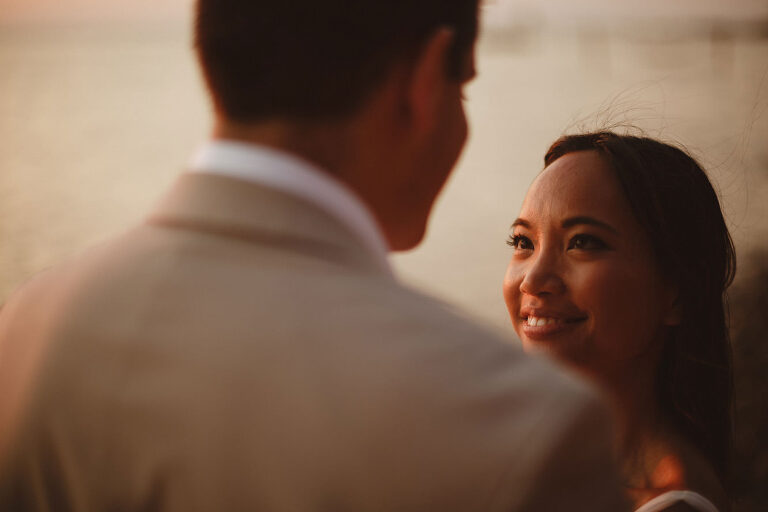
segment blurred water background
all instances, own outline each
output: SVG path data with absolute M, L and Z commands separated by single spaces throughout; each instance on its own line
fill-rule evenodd
M 479 54 L 479 78 L 468 88 L 468 112 L 472 129 L 471 140 L 433 215 L 427 239 L 418 249 L 392 258 L 402 279 L 448 300 L 512 335 L 501 295 L 501 281 L 510 253 L 504 242 L 529 183 L 541 169 L 543 154 L 549 144 L 565 131 L 633 126 L 649 135 L 682 144 L 703 163 L 718 190 L 741 260 L 733 306 L 765 318 L 766 305 L 751 287 L 765 267 L 768 244 L 768 2 L 749 0 L 647 0 L 643 2 L 596 0 L 499 0 L 485 3 Z M 0 0 L 0 301 L 29 276 L 139 221 L 185 165 L 193 151 L 207 136 L 210 115 L 191 49 L 189 0 L 100 3 L 95 1 Z M 749 439 L 765 444 L 765 409 L 748 400 L 745 414 L 762 415 Z M 768 391 L 759 369 L 745 368 L 755 379 L 738 385 Z M 746 461 L 750 472 L 768 477 L 768 459 Z M 749 314 L 735 317 L 746 326 Z
M 510 221 L 515 217 L 526 188 L 541 168 L 543 152 L 563 131 L 629 124 L 657 137 L 682 143 L 702 161 L 719 190 L 740 255 L 768 243 L 768 8 L 751 3 L 691 1 L 649 2 L 639 11 L 634 2 L 505 0 L 485 4 L 483 33 L 479 48 L 479 78 L 468 88 L 471 140 L 435 212 L 426 242 L 417 250 L 392 258 L 402 278 L 457 303 L 474 314 L 504 329 L 508 328 L 499 286 L 509 253 L 504 243 Z M 192 54 L 187 2 L 143 18 L 133 9 L 126 12 L 101 11 L 82 0 L 79 11 L 45 9 L 34 17 L 29 7 L 0 22 L 0 299 L 32 274 L 140 220 L 207 136 L 210 114 Z

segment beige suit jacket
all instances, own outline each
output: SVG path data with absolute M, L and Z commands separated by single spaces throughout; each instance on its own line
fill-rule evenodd
M 335 511 L 624 511 L 610 457 L 610 434 L 605 410 L 586 387 L 458 315 L 447 306 L 403 286 L 377 264 L 353 235 L 323 211 L 283 193 L 226 177 L 184 175 L 146 223 L 72 261 L 35 278 L 13 295 L 0 314 L 0 397 L 6 447 L 0 482 L 0 510 L 73 511 L 259 511 L 282 512 Z

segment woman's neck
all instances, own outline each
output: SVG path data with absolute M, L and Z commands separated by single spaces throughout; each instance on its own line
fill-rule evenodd
M 667 491 L 679 489 L 688 489 L 700 492 L 725 510 L 726 499 L 723 489 L 712 468 L 699 451 L 687 440 L 681 437 L 664 419 L 658 407 L 653 373 L 642 371 L 644 365 L 639 363 L 634 372 L 626 371 L 609 383 L 601 383 L 616 414 L 617 430 L 617 451 L 621 460 L 624 477 L 628 493 L 637 506 Z
M 682 464 L 675 450 L 676 443 L 672 440 L 659 409 L 655 389 L 654 361 L 648 357 L 633 360 L 630 368 L 625 368 L 606 378 L 606 382 L 601 383 L 615 412 L 617 431 L 616 449 L 622 462 L 622 467 L 626 484 L 631 491 L 646 494 L 656 489 L 682 488 L 684 481 L 684 473 Z
M 617 365 L 617 371 L 611 375 L 603 376 L 599 384 L 605 391 L 608 399 L 615 413 L 620 444 L 621 447 L 625 442 L 634 443 L 639 440 L 656 438 L 662 429 L 662 421 L 655 390 L 655 359 L 651 357 L 634 358 L 634 360 L 623 368 Z

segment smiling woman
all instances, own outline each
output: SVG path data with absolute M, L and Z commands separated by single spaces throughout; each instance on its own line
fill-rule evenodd
M 670 505 L 687 510 L 717 510 L 700 504 L 711 501 L 727 511 L 726 493 L 731 442 L 730 425 L 731 362 L 723 300 L 735 270 L 735 254 L 715 193 L 702 168 L 684 151 L 653 140 L 604 132 L 566 137 L 556 142 L 546 154 L 546 167 L 530 188 L 508 242 L 513 250 L 504 283 L 504 294 L 513 325 L 526 349 L 546 353 L 595 381 L 613 402 L 622 434 L 620 443 L 628 492 L 643 511 L 665 510 Z
M 673 289 L 661 279 L 654 264 L 651 243 L 620 191 L 620 184 L 605 159 L 595 151 L 581 151 L 568 154 L 552 163 L 533 184 L 526 198 L 520 218 L 516 220 L 510 245 L 515 249 L 507 277 L 509 289 L 517 292 L 507 296 L 510 312 L 520 312 L 512 318 L 524 344 L 532 348 L 540 348 L 604 380 L 616 381 L 615 372 L 624 373 L 618 362 L 632 360 L 635 366 L 643 354 L 643 365 L 653 365 L 649 360 L 650 343 L 661 335 L 660 327 L 674 321 Z

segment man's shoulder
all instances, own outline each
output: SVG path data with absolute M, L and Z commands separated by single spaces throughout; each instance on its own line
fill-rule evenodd
M 524 390 L 532 404 L 553 402 L 577 405 L 594 394 L 578 380 L 563 374 L 547 361 L 525 355 L 512 336 L 493 330 L 454 306 L 403 283 L 383 272 L 364 270 L 287 251 L 272 251 L 265 255 L 249 253 L 246 247 L 209 247 L 194 238 L 189 246 L 186 237 L 169 242 L 167 235 L 144 225 L 34 277 L 11 297 L 2 315 L 25 331 L 30 315 L 54 316 L 78 333 L 88 331 L 94 343 L 114 334 L 119 324 L 122 333 L 144 341 L 151 350 L 162 350 L 183 337 L 188 346 L 210 354 L 204 347 L 221 342 L 223 331 L 236 349 L 216 356 L 222 358 L 231 353 L 257 357 L 262 350 L 313 352 L 315 346 L 323 346 L 318 358 L 378 357 L 380 366 L 389 363 L 404 381 L 443 381 L 487 383 L 504 390 Z M 161 331 L 153 320 L 161 309 L 167 318 Z M 133 324 L 127 325 L 126 318 L 134 318 Z
M 394 282 L 390 287 L 378 287 L 375 297 L 369 303 L 370 313 L 362 315 L 373 336 L 379 334 L 391 344 L 400 345 L 409 352 L 409 359 L 424 354 L 424 364 L 435 374 L 455 372 L 487 387 L 492 381 L 500 392 L 497 398 L 507 393 L 528 404 L 532 410 L 539 409 L 550 415 L 558 408 L 562 414 L 580 414 L 602 408 L 595 388 L 581 378 L 544 358 L 524 353 L 518 341 L 509 333 L 502 332 L 476 319 L 458 307 L 406 285 Z M 435 358 L 431 365 L 430 356 Z
M 242 432 L 261 432 L 250 440 L 249 449 L 282 457 L 310 452 L 319 444 L 340 455 L 380 468 L 394 468 L 415 485 L 423 475 L 441 473 L 440 482 L 457 482 L 474 478 L 468 497 L 500 500 L 499 511 L 525 499 L 523 490 L 537 487 L 530 479 L 559 483 L 559 473 L 549 478 L 559 456 L 569 457 L 600 424 L 599 406 L 594 394 L 576 379 L 567 376 L 545 360 L 525 355 L 514 340 L 477 322 L 453 306 L 400 283 L 388 276 L 315 261 L 266 266 L 264 260 L 238 259 L 230 270 L 203 275 L 198 252 L 180 264 L 175 258 L 146 265 L 121 253 L 126 266 L 107 263 L 116 252 L 113 246 L 35 278 L 7 305 L 15 332 L 7 331 L 6 341 L 50 340 L 49 332 L 31 332 L 31 315 L 53 315 L 49 324 L 62 329 L 53 341 L 68 346 L 55 352 L 45 387 L 39 388 L 35 408 L 43 417 L 64 413 L 75 419 L 106 405 L 115 418 L 133 419 L 135 410 L 120 408 L 135 382 L 175 383 L 172 394 L 164 388 L 131 400 L 132 407 L 174 416 L 171 430 L 163 421 L 144 422 L 156 440 L 152 451 L 159 459 L 193 451 L 206 444 L 208 428 L 227 433 L 222 439 L 243 439 Z M 98 371 L 82 372 L 83 361 L 99 361 Z M 220 417 L 221 404 L 231 404 L 236 416 Z M 244 455 L 232 463 L 246 472 L 250 461 Z M 67 392 L 78 400 L 60 400 Z M 124 428 L 125 436 L 142 434 Z M 147 364 L 136 364 L 138 353 Z

